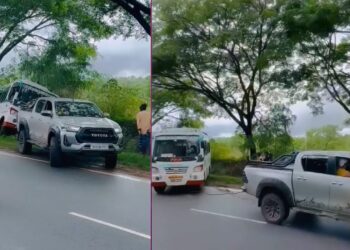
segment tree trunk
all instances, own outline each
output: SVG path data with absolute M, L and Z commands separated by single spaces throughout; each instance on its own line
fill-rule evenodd
M 256 157 L 256 146 L 254 141 L 253 136 L 251 131 L 247 132 L 245 134 L 247 142 L 248 149 L 249 151 L 248 160 L 255 159 Z

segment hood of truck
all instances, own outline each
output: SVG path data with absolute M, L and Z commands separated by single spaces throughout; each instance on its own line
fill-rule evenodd
M 59 117 L 59 121 L 63 124 L 61 125 L 67 125 L 83 127 L 92 127 L 97 128 L 95 127 L 102 128 L 120 128 L 120 126 L 115 122 L 109 119 L 105 118 L 85 117 Z

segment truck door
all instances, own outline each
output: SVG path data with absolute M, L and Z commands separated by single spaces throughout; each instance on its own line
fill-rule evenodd
M 41 122 L 39 125 L 39 129 L 41 132 L 39 136 L 39 140 L 44 144 L 46 144 L 48 141 L 49 129 L 51 125 L 52 121 L 52 117 L 40 115 L 42 116 L 40 118 Z M 41 112 L 45 111 L 47 112 L 51 112 L 53 115 L 53 108 L 52 103 L 51 101 L 47 101 L 42 111 Z
M 335 168 L 334 174 L 330 183 L 330 208 L 332 211 L 340 214 L 350 216 L 350 178 L 348 177 L 337 176 L 336 173 L 340 166 L 344 164 L 347 169 L 350 170 L 350 158 L 340 157 L 334 157 L 334 170 Z
M 39 100 L 36 105 L 33 112 L 29 114 L 29 119 L 27 119 L 28 121 L 30 137 L 32 140 L 39 141 L 41 133 L 40 128 L 39 128 L 42 121 L 41 114 L 41 112 L 45 106 L 46 100 Z
M 301 158 L 301 162 L 296 162 L 296 167 L 293 173 L 293 183 L 295 202 L 297 206 L 309 209 L 324 210 L 328 210 L 329 204 L 329 184 L 333 176 L 328 174 L 328 156 L 318 155 L 306 155 Z

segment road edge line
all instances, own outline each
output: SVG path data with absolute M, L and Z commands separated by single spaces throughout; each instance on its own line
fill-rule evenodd
M 191 208 L 190 210 L 194 212 L 202 213 L 205 214 L 214 215 L 227 218 L 234 219 L 238 220 L 251 222 L 259 224 L 267 224 L 267 222 L 263 221 L 256 220 L 242 217 L 235 216 L 224 214 L 214 212 L 203 210 Z
M 150 240 L 152 236 L 142 233 L 123 227 L 107 222 L 97 219 L 87 216 L 77 213 L 73 212 L 69 212 L 69 215 L 75 216 L 80 218 L 83 219 L 100 224 L 106 226 L 114 228 L 137 236 L 145 238 Z

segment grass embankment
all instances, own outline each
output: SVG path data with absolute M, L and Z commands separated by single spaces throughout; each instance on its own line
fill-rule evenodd
M 149 156 L 144 156 L 136 152 L 132 152 L 130 148 L 125 149 L 127 150 L 121 152 L 118 156 L 119 164 L 129 168 L 141 170 L 147 172 L 151 171 L 150 170 L 149 165 L 150 164 L 150 160 Z M 16 151 L 16 140 L 15 136 L 0 136 L 0 149 L 12 151 Z
M 10 150 L 11 151 L 15 151 L 16 149 L 16 138 L 13 136 L 0 136 L 0 149 Z
M 242 178 L 242 173 L 243 169 L 247 162 L 243 160 L 244 157 L 238 146 L 242 143 L 240 138 L 219 138 L 211 141 L 212 155 L 212 170 L 207 182 L 210 186 L 233 187 L 238 188 L 243 185 Z

